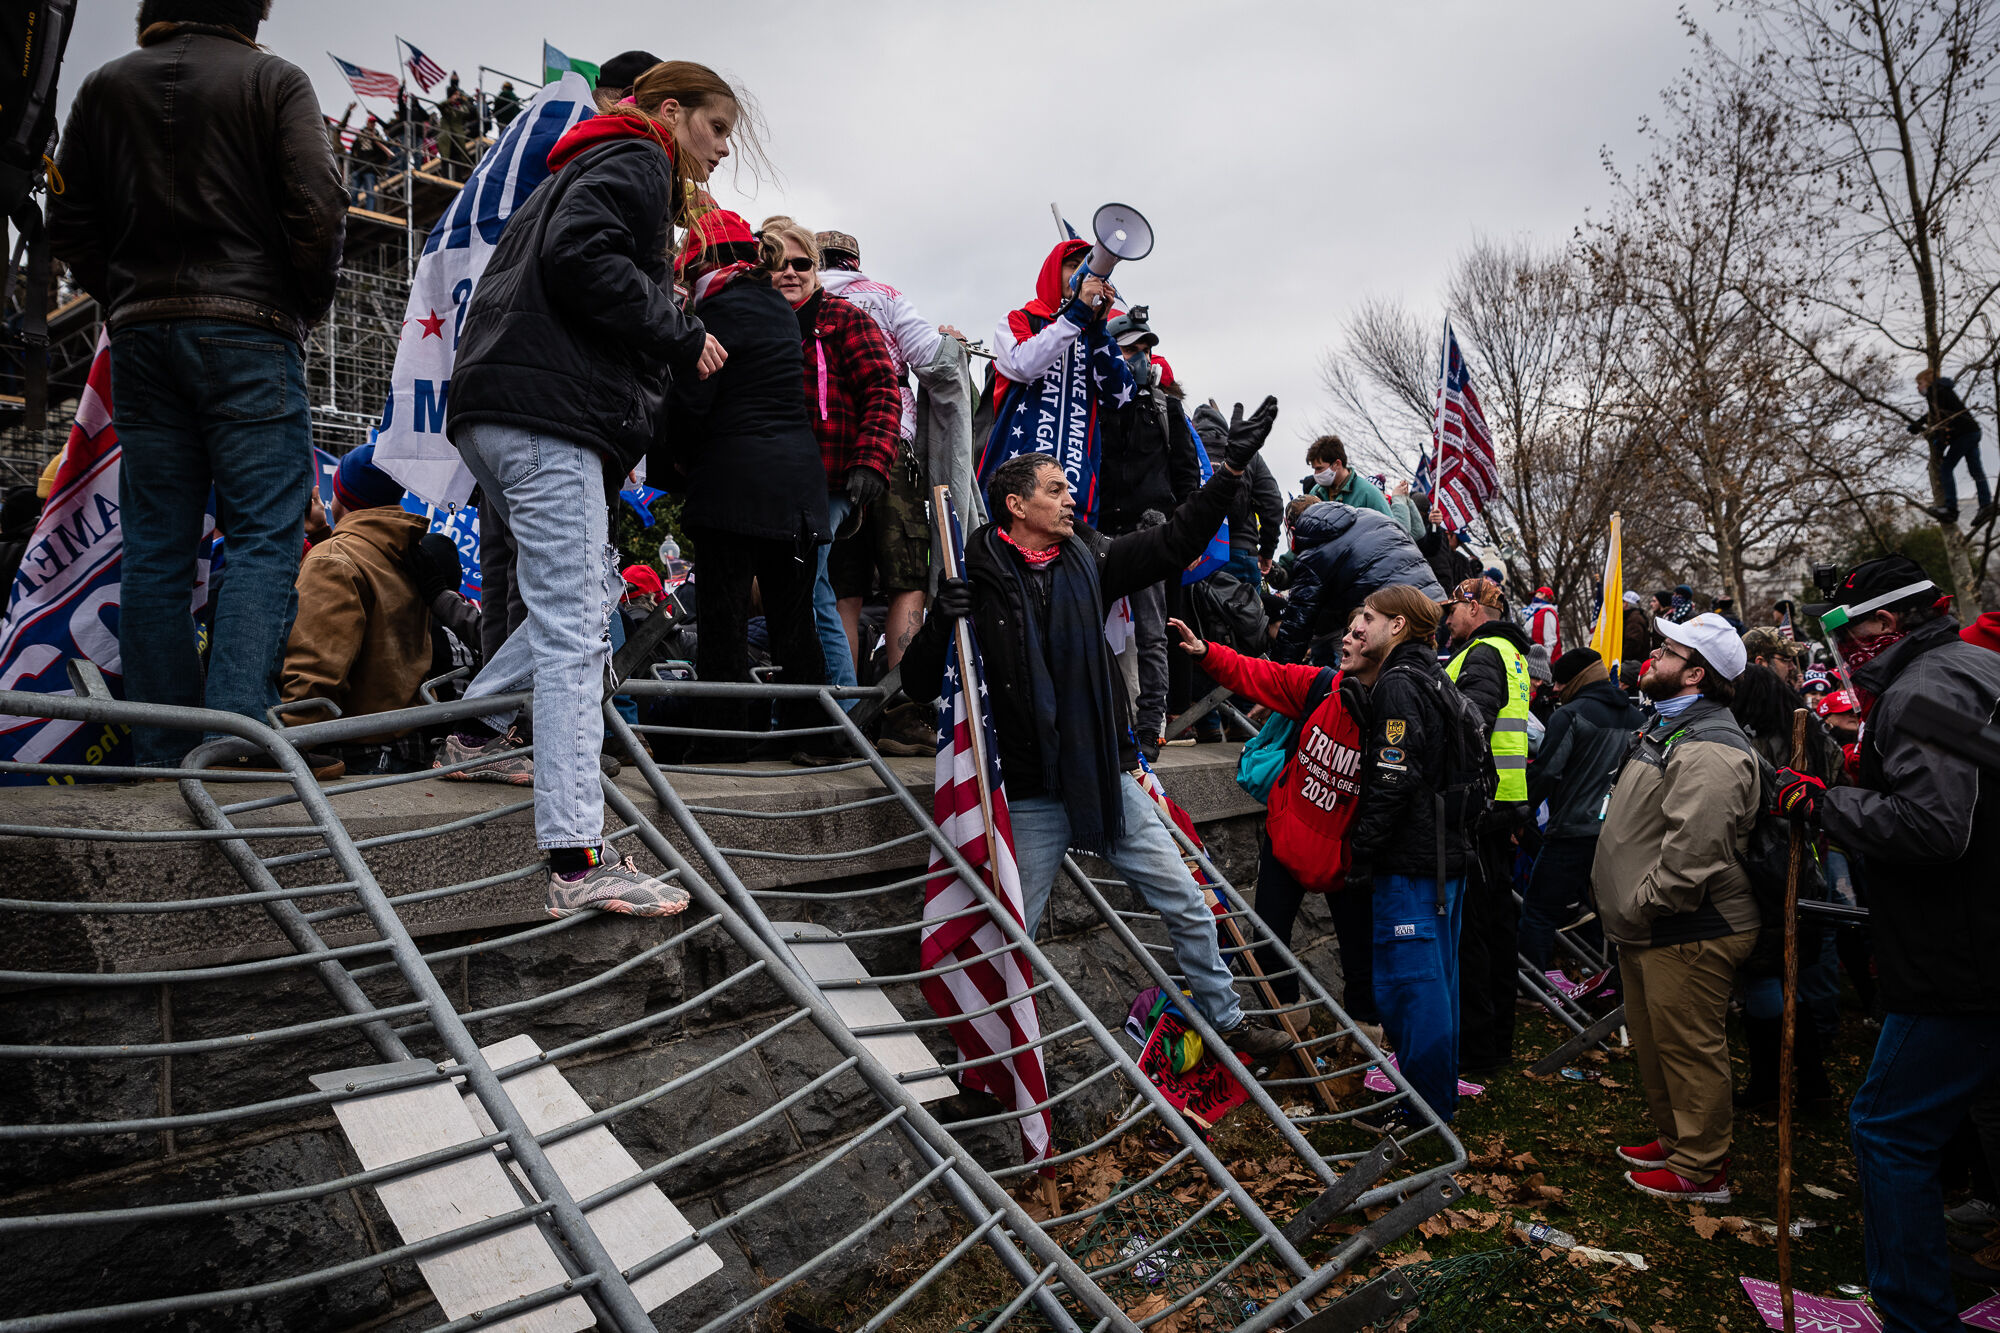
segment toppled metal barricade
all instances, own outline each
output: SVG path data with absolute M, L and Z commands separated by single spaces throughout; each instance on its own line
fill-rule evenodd
M 18 1260 L 0 1280 L 0 1331 L 125 1325 L 302 1328 L 394 1319 L 398 1328 L 732 1329 L 781 1310 L 855 1329 L 892 1328 L 965 1299 L 944 1276 L 978 1251 L 994 1330 L 1031 1310 L 1039 1325 L 1090 1331 L 1134 1325 L 893 1077 L 758 928 L 749 926 L 614 784 L 606 784 L 613 847 L 651 859 L 693 895 L 691 911 L 673 922 L 585 914 L 425 947 L 409 925 L 439 903 L 486 893 L 540 894 L 546 867 L 522 821 L 528 795 L 423 826 L 355 839 L 345 826 L 386 788 L 444 778 L 424 771 L 319 786 L 295 748 L 485 712 L 504 700 L 446 704 L 277 732 L 236 716 L 114 701 L 0 693 L 0 713 L 123 725 L 168 723 L 235 738 L 202 745 L 179 771 L 6 766 L 50 778 L 175 778 L 194 816 L 181 827 L 140 830 L 0 824 L 0 836 L 94 843 L 167 842 L 214 846 L 239 881 L 196 893 L 136 884 L 125 901 L 0 900 L 0 919 L 18 940 L 129 913 L 270 919 L 278 932 L 261 958 L 155 971 L 4 970 L 7 1180 L 0 1235 Z M 114 999 L 161 1004 L 158 1040 L 33 1041 L 37 996 L 81 994 L 83 1018 Z M 150 1082 L 158 1114 L 98 1116 L 94 1090 Z M 465 836 L 479 832 L 487 846 L 517 840 L 514 864 L 459 879 Z M 216 1271 L 216 1233 L 257 1235 L 245 1262 Z M 277 761 L 276 774 L 217 766 L 253 748 Z M 306 1118 L 300 1150 L 271 1151 Z M 855 1268 L 885 1274 L 854 1290 Z M 192 996 L 167 1018 L 168 992 Z
M 1322 1304 L 1335 1281 L 1462 1193 L 1449 1177 L 1466 1160 L 1460 1144 L 1298 960 L 1277 943 L 1204 855 L 1187 849 L 1227 902 L 1225 956 L 1248 962 L 1259 947 L 1273 952 L 1306 999 L 1283 1007 L 1254 976 L 1239 981 L 1248 1012 L 1299 1025 L 1295 1076 L 1242 1081 L 1248 1102 L 1209 1132 L 1189 1120 L 1142 1071 L 1114 1032 L 1132 992 L 1153 983 L 1173 994 L 1179 986 L 1157 956 L 1171 951 L 1142 937 L 1159 919 L 1111 903 L 1123 886 L 1091 880 L 1072 860 L 1065 868 L 1109 936 L 1062 968 L 1025 932 L 842 710 L 841 698 L 866 691 L 655 680 L 627 682 L 637 699 L 818 701 L 825 725 L 738 737 L 841 735 L 859 758 L 820 769 L 849 785 L 833 803 L 799 812 L 757 801 L 755 785 L 785 776 L 784 768 L 709 769 L 657 762 L 649 742 L 671 753 L 677 740 L 716 735 L 710 728 L 606 722 L 701 865 L 745 922 L 831 995 L 865 990 L 888 1005 L 853 1030 L 864 1041 L 905 1051 L 897 1076 L 915 1103 L 943 1077 L 1037 1051 L 1049 1073 L 1047 1099 L 1027 1109 L 954 1098 L 939 1109 L 946 1128 L 985 1162 L 996 1180 L 1049 1199 L 1037 1178 L 1065 1178 L 1039 1216 L 1041 1229 L 1083 1256 L 1092 1280 L 1106 1284 L 1182 1262 L 1196 1241 L 1227 1237 L 1226 1257 L 1136 1313 L 1142 1326 L 1197 1307 L 1224 1326 L 1253 1330 L 1288 1326 Z M 925 981 L 948 981 L 989 955 L 924 968 L 919 960 L 925 870 L 876 884 L 797 889 L 760 871 L 773 862 L 814 864 L 830 882 L 907 862 L 903 848 L 920 849 L 971 888 L 976 913 L 1023 965 L 1040 1033 L 1015 1047 L 968 1060 L 951 1050 L 947 1019 L 931 1016 L 917 989 Z M 1143 1196 L 1164 1193 L 1191 1205 L 1164 1233 L 1133 1233 L 1109 1256 L 1087 1238 Z M 1055 1119 L 1059 1150 L 1040 1162 L 1019 1160 L 1009 1141 L 1022 1115 L 1045 1111 Z M 727 805 L 690 805 L 673 786 L 682 774 L 729 775 L 743 795 Z M 1391 1203 L 1389 1213 L 1337 1240 L 1322 1233 L 1336 1216 Z M 1091 971 L 1113 983 L 1095 1011 L 1076 986 Z M 1361 1090 L 1362 1074 L 1379 1065 L 1393 1088 L 1380 1098 Z M 1212 1052 L 1227 1048 L 1198 1013 L 1186 1015 Z M 988 997 L 987 1013 L 1018 999 Z

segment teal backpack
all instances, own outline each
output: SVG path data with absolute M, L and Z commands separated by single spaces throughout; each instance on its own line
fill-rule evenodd
M 1296 749 L 1302 722 L 1274 711 L 1253 739 L 1245 744 L 1240 756 L 1236 782 L 1246 793 L 1259 802 L 1267 802 L 1272 789 Z M 1331 691 L 1335 673 L 1332 668 L 1323 668 L 1308 695 L 1302 716 L 1308 720 L 1325 701 Z

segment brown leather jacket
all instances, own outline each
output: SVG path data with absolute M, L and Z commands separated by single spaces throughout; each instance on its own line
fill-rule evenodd
M 428 527 L 425 518 L 392 505 L 346 512 L 329 538 L 313 546 L 302 561 L 296 583 L 299 605 L 282 667 L 281 694 L 285 701 L 314 697 L 331 699 L 348 717 L 412 706 L 432 662 L 430 616 L 403 561 Z M 322 720 L 310 714 L 303 721 Z
M 313 88 L 303 71 L 224 28 L 179 23 L 149 27 L 140 49 L 109 62 L 85 78 L 75 97 L 56 162 L 66 188 L 49 199 L 52 249 L 107 311 L 111 326 L 175 319 L 212 319 L 277 331 L 301 342 L 331 303 L 341 259 L 347 204 Z

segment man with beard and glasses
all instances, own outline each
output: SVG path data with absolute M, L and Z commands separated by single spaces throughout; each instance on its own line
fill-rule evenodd
M 1870 1290 L 1889 1327 L 1927 1331 L 1959 1328 L 1950 1274 L 1940 1170 L 1944 1145 L 2000 1073 L 2000 972 L 1992 964 L 2000 940 L 2000 894 L 1995 894 L 1994 855 L 2000 848 L 2000 775 L 1918 738 L 1906 721 L 1912 700 L 1935 701 L 1969 728 L 2000 718 L 2000 656 L 1962 640 L 1947 600 L 1915 561 L 1896 555 L 1859 564 L 1839 584 L 1839 605 L 1807 608 L 1830 634 L 1862 719 L 1857 784 L 1830 789 L 1809 774 L 1780 770 L 1779 808 L 1816 826 L 1864 865 L 1884 1017 L 1874 1061 L 1851 1107 L 1852 1137 L 1863 1190 L 1865 1251 Z
M 1618 947 L 1627 1023 L 1657 1138 L 1640 1146 L 1616 1148 L 1629 1185 L 1654 1196 L 1724 1204 L 1731 1198 L 1727 1171 L 1732 1132 L 1732 1087 L 1725 1023 L 1736 972 L 1755 944 L 1760 918 L 1748 876 L 1739 861 L 1758 813 L 1760 781 L 1757 757 L 1728 706 L 1746 662 L 1741 639 L 1722 617 L 1707 612 L 1680 624 L 1662 616 L 1655 624 L 1664 641 L 1642 668 L 1639 686 L 1656 711 L 1639 735 L 1609 795 L 1592 868 L 1592 881 L 1604 934 Z

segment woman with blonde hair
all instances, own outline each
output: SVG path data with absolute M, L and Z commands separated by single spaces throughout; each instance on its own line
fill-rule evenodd
M 510 732 L 514 710 L 495 711 L 447 738 L 439 762 L 449 777 L 534 785 L 537 844 L 549 852 L 548 911 L 557 918 L 592 909 L 667 916 L 686 907 L 685 892 L 605 854 L 600 780 L 601 706 L 610 654 L 609 621 L 622 587 L 608 535 L 608 497 L 653 443 L 670 382 L 706 379 L 727 359 L 723 346 L 677 304 L 667 262 L 676 225 L 686 225 L 697 189 L 729 154 L 744 101 L 725 80 L 700 64 L 658 63 L 637 77 L 629 98 L 569 129 L 549 152 L 550 175 L 508 220 L 478 286 L 464 308 L 445 428 L 486 497 L 511 528 L 518 551 L 517 578 L 528 618 L 467 687 L 467 698 L 512 692 L 533 681 L 536 755 L 530 761 Z

